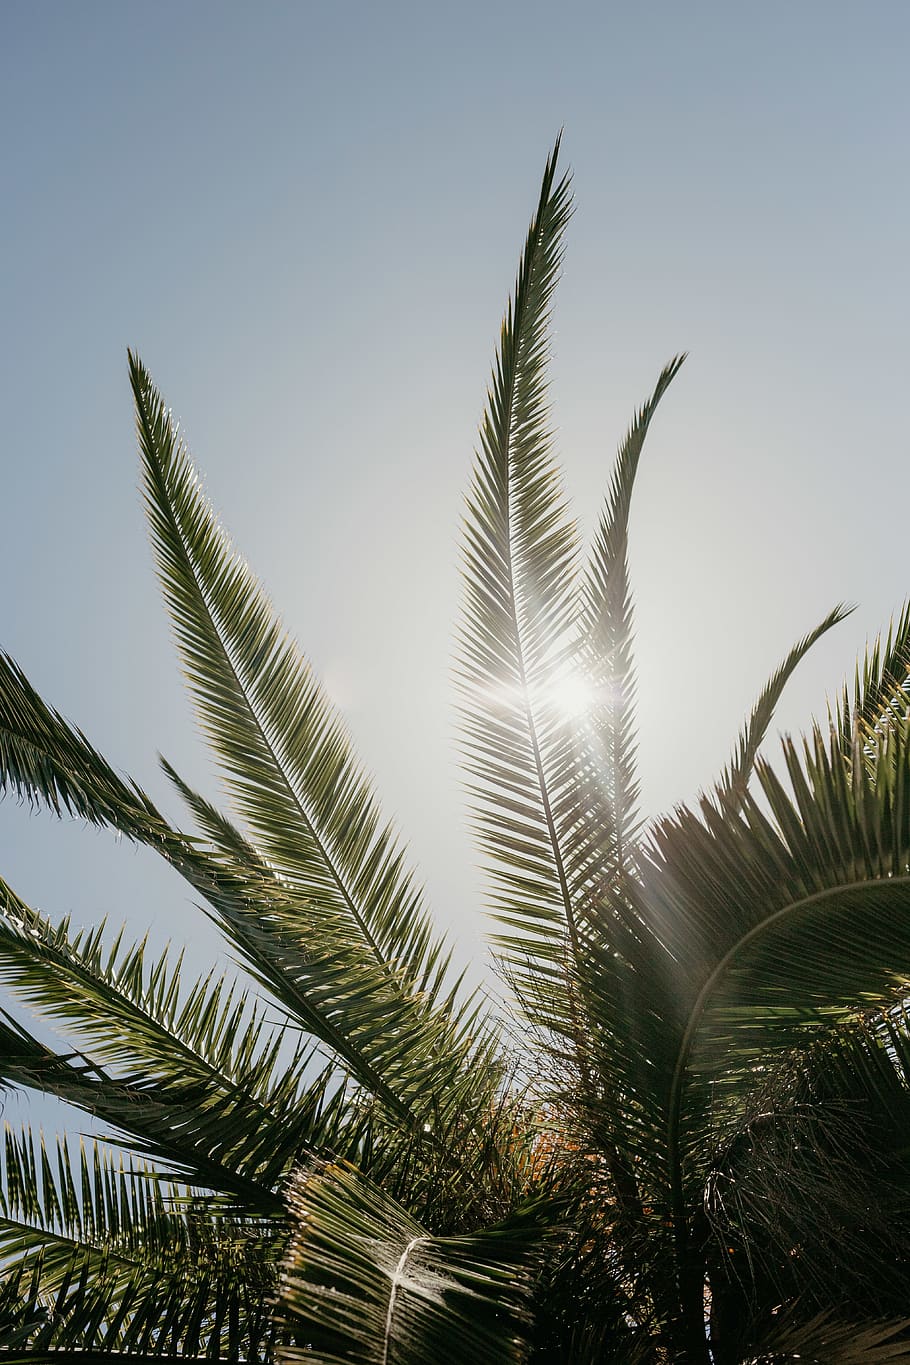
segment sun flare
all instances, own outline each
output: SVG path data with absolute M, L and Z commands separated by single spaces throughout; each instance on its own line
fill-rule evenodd
M 577 720 L 589 713 L 595 703 L 595 690 L 590 681 L 578 673 L 571 673 L 554 681 L 547 689 L 549 702 L 568 719 Z

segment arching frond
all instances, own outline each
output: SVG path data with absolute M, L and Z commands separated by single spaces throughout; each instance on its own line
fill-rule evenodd
M 242 952 L 245 963 L 290 1014 L 337 1055 L 359 1082 L 374 1092 L 406 1122 L 418 1126 L 425 1118 L 413 1107 L 432 1090 L 447 1091 L 456 1103 L 465 1086 L 478 1087 L 485 1096 L 495 1079 L 479 1062 L 495 1045 L 495 1035 L 476 1001 L 442 994 L 446 963 L 431 952 L 424 959 L 425 978 L 409 987 L 395 964 L 380 966 L 344 928 L 344 923 L 319 913 L 310 918 L 314 903 L 266 865 L 260 854 L 241 854 L 244 839 L 211 851 L 173 828 L 136 784 L 123 780 L 81 733 L 42 701 L 18 667 L 0 654 L 0 784 L 27 798 L 114 828 L 161 853 L 210 904 L 215 918 Z M 210 807 L 210 825 L 228 826 Z M 444 1066 L 445 1077 L 433 1072 Z
M 637 810 L 638 788 L 635 761 L 634 712 L 635 679 L 632 652 L 632 599 L 628 570 L 628 538 L 631 497 L 645 438 L 659 403 L 686 358 L 682 355 L 673 358 L 660 374 L 653 393 L 637 413 L 617 453 L 608 495 L 600 518 L 583 581 L 575 667 L 583 692 L 578 741 L 584 757 L 576 772 L 582 840 L 571 865 L 573 888 L 590 883 L 589 896 L 596 898 L 613 879 L 630 869 L 634 851 L 632 846 L 638 827 Z
M 310 1144 L 321 1145 L 316 1111 L 326 1120 L 326 1138 L 333 1128 L 330 1113 L 322 1113 L 320 1102 L 333 1069 L 320 1082 L 313 1075 L 311 1047 L 282 1046 L 281 1034 L 266 1029 L 264 1019 L 221 975 L 201 979 L 187 993 L 181 990 L 180 960 L 171 965 L 167 953 L 148 964 L 144 942 L 124 950 L 119 934 L 110 948 L 104 947 L 103 926 L 70 938 L 67 920 L 54 927 L 0 883 L 0 978 L 23 1001 L 66 1029 L 80 1056 L 89 1059 L 97 1075 L 112 1079 L 127 1092 L 139 1093 L 168 1112 L 186 1168 L 197 1182 L 253 1199 L 253 1206 L 275 1212 L 277 1185 Z M 151 1150 L 161 1158 L 165 1155 L 152 1136 Z
M 721 778 L 720 785 L 726 797 L 731 798 L 744 791 L 751 777 L 759 750 L 787 682 L 804 656 L 825 633 L 845 618 L 854 609 L 839 604 L 823 619 L 821 623 L 794 646 L 763 688 L 742 731 L 733 755 Z
M 714 1076 L 721 1067 L 734 1078 L 768 1046 L 786 1046 L 806 1040 L 805 1026 L 887 1004 L 910 975 L 910 727 L 905 723 L 878 737 L 876 757 L 862 768 L 850 764 L 834 736 L 828 742 L 818 729 L 800 752 L 790 740 L 783 745 L 791 791 L 769 765 L 760 761 L 756 774 L 769 814 L 751 797 L 733 814 L 723 803 L 703 802 L 701 819 L 685 810 L 656 827 L 646 882 L 649 922 L 678 966 L 678 990 L 689 1002 L 685 1063 Z

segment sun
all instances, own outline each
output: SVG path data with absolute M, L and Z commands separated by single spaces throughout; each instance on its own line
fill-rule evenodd
M 572 670 L 552 679 L 546 686 L 546 700 L 566 719 L 576 721 L 581 719 L 590 713 L 596 701 L 596 690 L 590 680 L 580 673 Z

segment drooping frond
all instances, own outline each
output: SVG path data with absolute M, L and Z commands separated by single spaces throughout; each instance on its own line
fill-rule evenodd
M 548 1224 L 544 1209 L 537 1205 L 515 1214 L 508 1223 L 462 1237 L 434 1237 L 403 1208 L 349 1167 L 333 1165 L 303 1173 L 292 1188 L 290 1210 L 294 1227 L 278 1291 L 279 1319 L 292 1338 L 278 1349 L 279 1362 L 319 1365 L 434 1365 L 455 1355 L 465 1365 L 518 1362 L 527 1360 L 530 1297 L 541 1256 L 541 1240 Z
M 429 993 L 442 991 L 445 961 L 431 951 L 423 961 L 426 977 L 409 986 L 395 965 L 380 966 L 341 919 L 309 916 L 314 903 L 264 862 L 260 854 L 241 855 L 242 838 L 220 852 L 206 848 L 174 829 L 137 785 L 123 780 L 82 734 L 43 702 L 14 663 L 0 655 L 0 785 L 31 801 L 112 827 L 162 854 L 212 906 L 214 917 L 242 952 L 245 963 L 298 1022 L 333 1051 L 357 1079 L 408 1123 L 420 1123 L 412 1106 L 432 1090 L 459 1098 L 458 1078 L 487 1094 L 495 1078 L 482 1067 L 466 1066 L 466 1056 L 491 1055 L 495 1037 L 475 1003 L 448 995 L 434 1003 Z M 211 823 L 227 824 L 213 811 Z
M 841 1322 L 866 1322 L 896 1318 L 906 1310 L 906 1281 L 910 1270 L 910 1159 L 905 1138 L 910 1120 L 910 1091 L 905 1064 L 910 1054 L 910 1034 L 905 1008 L 833 1033 L 770 1072 L 764 1088 L 713 1159 L 705 1207 L 713 1225 L 716 1248 L 712 1273 L 714 1311 L 730 1326 L 769 1319 L 778 1305 L 798 1299 L 804 1316 L 829 1311 Z
M 168 843 L 168 824 L 139 786 L 121 777 L 78 730 L 42 700 L 16 663 L 0 650 L 0 791 L 10 791 L 33 806 L 44 805 L 58 815 L 69 814 L 93 824 L 111 826 L 133 839 L 156 846 Z
M 7 1132 L 3 1164 L 3 1195 L 0 1204 L 0 1256 L 16 1268 L 9 1278 L 0 1331 L 0 1351 L 4 1358 L 56 1359 L 114 1352 L 137 1358 L 161 1356 L 257 1360 L 267 1357 L 273 1333 L 265 1302 L 275 1279 L 276 1239 L 270 1225 L 218 1215 L 138 1164 L 125 1164 L 100 1145 L 82 1146 L 75 1157 L 66 1143 L 58 1143 L 54 1153 L 29 1132 Z
M 284 1125 L 278 1130 L 273 1116 L 258 1117 L 258 1134 L 251 1136 L 251 1122 L 242 1094 L 223 1104 L 194 1109 L 200 1097 L 190 1086 L 147 1083 L 140 1075 L 125 1079 L 78 1052 L 59 1054 L 33 1036 L 22 1024 L 0 1011 L 0 1076 L 5 1083 L 50 1095 L 82 1111 L 106 1127 L 112 1141 L 152 1159 L 178 1179 L 208 1191 L 221 1208 L 255 1212 L 261 1216 L 280 1216 L 284 1209 L 283 1183 L 292 1165 L 313 1154 L 330 1152 L 355 1161 L 370 1140 L 370 1114 L 341 1086 L 336 1069 L 328 1066 L 311 1078 L 289 1113 L 276 1112 Z M 256 1178 L 247 1177 L 242 1168 L 246 1162 L 256 1171 Z
M 184 1174 L 195 1182 L 242 1197 L 245 1204 L 273 1214 L 281 1205 L 276 1188 L 302 1154 L 333 1132 L 331 1112 L 322 1113 L 313 1086 L 322 1094 L 329 1079 L 314 1081 L 312 1048 L 282 1046 L 282 1035 L 267 1027 L 261 1013 L 248 1007 L 246 996 L 214 973 L 182 991 L 180 961 L 171 964 L 167 953 L 148 964 L 144 943 L 123 949 L 120 934 L 109 949 L 104 945 L 103 926 L 71 936 L 67 920 L 55 926 L 27 906 L 0 881 L 0 979 L 24 1002 L 56 1024 L 63 1024 L 79 1055 L 90 1060 L 97 1074 L 169 1111 Z M 149 1152 L 164 1160 L 168 1156 L 153 1132 L 139 1139 Z M 141 1135 L 145 1106 L 139 1105 L 135 1115 Z M 13 1054 L 10 1079 L 22 1079 Z M 325 1123 L 325 1136 L 314 1122 L 316 1110 Z M 278 1136 L 267 1133 L 274 1123 Z

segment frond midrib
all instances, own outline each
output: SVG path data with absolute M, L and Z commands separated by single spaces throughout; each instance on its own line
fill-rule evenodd
M 64 973 L 70 971 L 89 986 L 110 992 L 141 1020 L 160 1041 L 173 1046 L 174 1050 L 193 1063 L 227 1096 L 243 1094 L 245 1102 L 249 1102 L 263 1117 L 272 1117 L 266 1104 L 251 1091 L 245 1089 L 238 1079 L 227 1075 L 177 1033 L 170 1030 L 164 1022 L 151 1013 L 142 1002 L 126 993 L 113 981 L 95 976 L 88 965 L 81 959 L 73 945 L 69 945 L 73 956 L 69 957 L 49 943 L 45 937 L 40 948 Z M 0 877 L 0 894 L 16 895 Z M 49 1011 L 53 1013 L 53 1007 L 48 1006 Z M 68 1018 L 65 1013 L 60 1017 Z
M 163 502 L 176 538 L 183 547 L 202 606 L 212 623 L 218 642 L 235 683 L 250 711 L 252 719 L 259 730 L 278 775 L 324 861 L 345 904 L 366 939 L 377 962 L 384 971 L 388 972 L 389 965 L 368 925 L 364 920 L 335 862 L 318 833 L 300 795 L 279 758 L 267 723 L 262 720 L 226 641 L 217 604 L 206 591 L 201 581 L 198 565 L 188 539 L 173 512 L 165 481 L 160 479 Z M 151 450 L 156 449 L 154 435 L 147 421 L 145 402 L 141 408 L 144 431 Z M 224 549 L 228 549 L 223 533 L 216 531 Z M 159 474 L 157 462 L 154 473 Z
M 866 878 L 823 889 L 790 902 L 774 911 L 758 924 L 754 925 L 731 946 L 714 968 L 700 990 L 690 1010 L 686 1026 L 678 1048 L 669 1092 L 667 1128 L 667 1154 L 674 1211 L 674 1222 L 678 1231 L 684 1233 L 686 1219 L 682 1177 L 682 1162 L 679 1147 L 682 1101 L 687 1069 L 694 1041 L 711 996 L 737 957 L 773 926 L 782 920 L 811 906 L 842 895 L 860 892 L 872 886 L 887 890 L 910 886 L 910 875 L 881 878 Z
M 508 611 L 513 630 L 521 691 L 546 828 L 551 848 L 573 954 L 577 962 L 580 950 L 576 920 L 557 829 L 552 809 L 535 719 L 528 688 L 522 625 L 518 605 L 514 565 L 512 525 L 514 515 L 512 433 L 517 393 L 522 371 L 522 350 L 526 343 L 522 329 L 537 262 L 536 258 L 544 237 L 545 227 L 542 222 L 538 228 L 534 251 L 529 262 L 526 291 L 517 292 L 513 324 L 515 337 L 519 340 L 513 364 L 513 374 L 509 384 L 505 423 L 500 438 L 505 457 L 503 461 L 508 528 L 504 559 L 509 584 Z M 580 1049 L 580 1026 L 576 1017 L 577 1043 Z M 570 997 L 575 1002 L 571 983 L 567 981 Z

